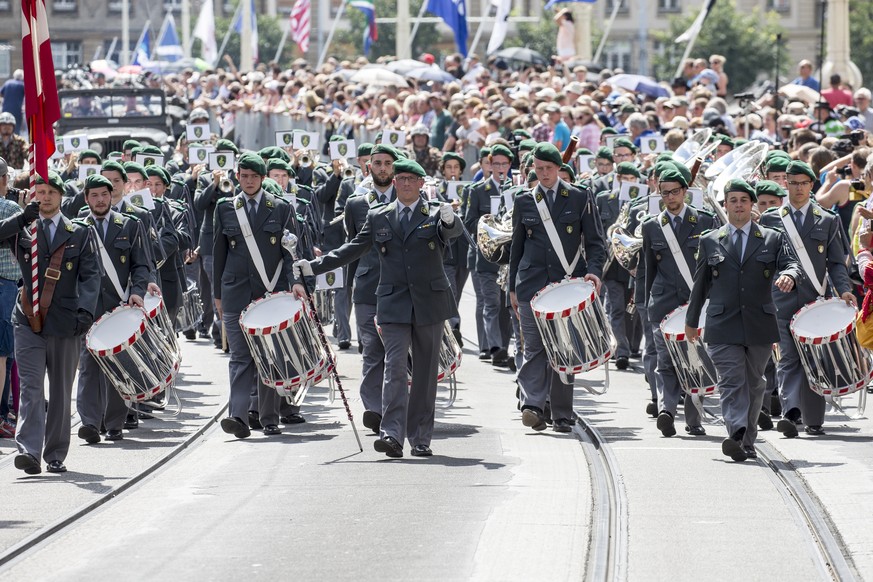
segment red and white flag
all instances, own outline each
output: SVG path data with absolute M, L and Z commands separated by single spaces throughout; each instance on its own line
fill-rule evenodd
M 48 181 L 48 158 L 56 151 L 52 124 L 60 119 L 60 109 L 50 42 L 46 10 L 44 0 L 22 0 L 22 47 L 25 93 L 25 114 L 27 118 L 33 150 L 33 162 L 36 172 Z
M 303 53 L 307 52 L 309 45 L 309 40 L 311 24 L 310 18 L 311 12 L 311 5 L 310 0 L 296 0 L 291 12 L 290 19 L 291 17 L 290 30 L 292 39 Z

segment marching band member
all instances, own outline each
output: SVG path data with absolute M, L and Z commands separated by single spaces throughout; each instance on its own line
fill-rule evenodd
M 689 341 L 696 341 L 699 321 L 704 302 L 708 299 L 704 336 L 709 354 L 717 370 L 721 409 L 728 435 L 722 444 L 722 453 L 736 461 L 757 457 L 754 445 L 757 434 L 757 421 L 767 384 L 762 376 L 773 344 L 780 336 L 773 299 L 773 286 L 786 293 L 792 289 L 800 274 L 797 264 L 784 251 L 784 238 L 779 232 L 756 224 L 751 219 L 752 206 L 756 199 L 755 190 L 743 180 L 733 179 L 725 187 L 725 207 L 730 223 L 700 236 L 697 264 L 686 320 L 685 331 Z
M 590 194 L 560 181 L 558 171 L 562 164 L 561 154 L 553 144 L 539 143 L 533 151 L 535 172 L 539 182 L 536 188 L 517 197 L 514 208 L 509 280 L 511 304 L 519 318 L 524 344 L 524 361 L 517 373 L 522 399 L 522 423 L 538 432 L 546 428 L 544 412 L 546 401 L 550 402 L 555 432 L 571 432 L 573 423 L 572 384 L 564 384 L 548 362 L 541 335 L 535 322 L 530 302 L 536 293 L 550 283 L 562 280 L 566 276 L 584 277 L 600 292 L 600 276 L 605 257 L 603 231 Z M 584 244 L 584 256 L 580 256 Z
M 403 457 L 403 439 L 410 441 L 412 456 L 432 456 L 430 445 L 433 431 L 440 341 L 445 321 L 454 315 L 456 310 L 453 296 L 442 266 L 444 247 L 454 238 L 460 235 L 463 226 L 450 205 L 436 203 L 432 206 L 420 196 L 426 174 L 418 163 L 399 158 L 393 165 L 397 201 L 371 209 L 363 227 L 352 241 L 313 262 L 302 260 L 294 264 L 304 275 L 327 272 L 362 257 L 374 246 L 379 254 L 380 277 L 376 292 L 377 299 L 376 312 L 385 348 L 385 368 L 382 401 L 381 438 L 374 443 L 375 450 L 393 458 Z M 411 346 L 412 352 L 412 385 L 407 389 L 407 364 Z
M 661 199 L 665 207 L 664 211 L 642 223 L 643 247 L 641 260 L 645 262 L 645 277 L 644 296 L 648 298 L 646 310 L 657 356 L 658 394 L 658 406 L 657 427 L 665 437 L 676 435 L 675 418 L 679 400 L 683 395 L 660 325 L 667 314 L 686 303 L 691 292 L 692 274 L 700 236 L 713 225 L 712 217 L 686 204 L 685 199 L 688 186 L 687 178 L 674 163 L 661 162 L 668 166 L 659 173 L 658 182 Z M 690 395 L 684 394 L 685 431 L 694 436 L 705 435 L 699 412 Z
M 40 456 L 46 461 L 48 472 L 66 472 L 65 462 L 71 439 L 71 394 L 78 360 L 81 337 L 91 326 L 96 312 L 100 283 L 98 264 L 90 242 L 87 228 L 62 216 L 60 208 L 64 185 L 58 173 L 49 172 L 48 182 L 38 175 L 34 199 L 23 212 L 0 222 L 0 240 L 12 239 L 11 246 L 19 261 L 24 281 L 30 282 L 32 241 L 28 225 L 38 218 L 40 223 L 37 229 L 39 303 L 38 316 L 32 310 L 32 291 L 30 283 L 25 283 L 13 314 L 15 351 L 20 383 L 19 415 L 15 438 L 19 453 L 15 458 L 15 467 L 31 475 L 41 473 Z M 48 403 L 45 397 L 45 380 L 48 374 Z
M 213 274 L 215 303 L 223 322 L 230 351 L 229 373 L 230 387 L 228 416 L 221 421 L 221 429 L 241 440 L 251 435 L 247 412 L 256 410 L 265 435 L 281 434 L 279 426 L 279 392 L 260 382 L 253 359 L 239 324 L 240 313 L 252 302 L 268 292 L 289 290 L 292 286 L 296 296 L 305 295 L 304 287 L 293 279 L 291 255 L 283 250 L 281 243 L 283 232 L 292 218 L 290 205 L 261 189 L 267 168 L 259 156 L 247 153 L 238 158 L 237 175 L 242 193 L 233 197 L 220 199 L 216 205 L 214 220 Z
M 775 292 L 780 335 L 780 360 L 777 365 L 777 380 L 780 386 L 783 417 L 777 424 L 777 428 L 787 439 L 798 436 L 796 425 L 802 421 L 808 435 L 822 435 L 826 403 L 823 397 L 814 392 L 810 387 L 789 328 L 791 318 L 803 306 L 819 297 L 830 296 L 829 278 L 837 293 L 847 304 L 856 305 L 856 298 L 852 292 L 845 261 L 846 255 L 840 232 L 841 224 L 838 216 L 832 214 L 811 201 L 810 196 L 816 175 L 807 163 L 794 161 L 787 166 L 788 204 L 768 211 L 760 219 L 761 224 L 783 230 L 787 240 L 803 271 L 804 277 L 794 288 Z
M 122 303 L 143 307 L 143 297 L 147 290 L 157 293 L 158 287 L 149 281 L 149 267 L 136 218 L 115 212 L 111 208 L 112 183 L 101 175 L 91 175 L 85 182 L 85 200 L 91 213 L 80 221 L 93 228 L 97 235 L 94 240 L 103 269 L 95 314 L 95 319 Z M 88 351 L 83 338 L 79 360 L 79 370 L 77 394 L 77 408 L 82 424 L 78 430 L 78 437 L 91 445 L 100 442 L 100 426 L 106 427 L 106 440 L 121 440 L 123 436 L 122 429 L 128 410 L 125 402 L 100 368 L 94 356 Z

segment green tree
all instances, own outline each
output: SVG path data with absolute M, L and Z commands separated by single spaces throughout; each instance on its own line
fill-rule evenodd
M 738 11 L 733 0 L 716 2 L 712 11 L 708 16 L 691 52 L 690 58 L 707 58 L 712 54 L 720 54 L 726 58 L 725 71 L 729 78 L 729 93 L 740 92 L 754 83 L 760 74 L 772 78 L 775 67 L 775 51 L 777 35 L 783 32 L 778 23 L 778 16 L 774 13 L 763 13 L 756 8 L 750 14 Z M 652 59 L 655 77 L 659 79 L 671 79 L 675 73 L 686 47 L 686 43 L 675 43 L 674 39 L 684 32 L 698 15 L 693 13 L 687 16 L 671 19 L 669 30 L 653 32 L 654 40 L 666 49 L 660 54 L 654 55 Z M 782 49 L 784 72 L 788 70 L 784 40 Z
M 363 54 L 363 41 L 364 31 L 368 28 L 367 21 L 362 12 L 351 6 L 346 6 L 344 17 L 348 18 L 351 28 L 347 31 L 338 31 L 334 38 L 334 44 L 329 50 L 329 54 L 342 58 L 354 58 Z M 435 46 L 440 42 L 440 36 L 434 23 L 421 23 L 412 42 L 411 54 L 414 59 L 423 52 L 434 54 L 438 60 L 441 53 Z M 396 26 L 392 24 L 379 24 L 378 29 L 378 39 L 371 47 L 368 57 L 372 62 L 380 56 L 396 55 Z M 376 17 L 396 17 L 396 0 L 375 0 Z M 409 8 L 411 16 L 417 15 L 424 0 L 411 0 Z M 426 12 L 425 16 L 433 16 Z
M 858 66 L 867 87 L 873 82 L 873 61 L 866 56 L 873 53 L 873 12 L 873 0 L 850 0 L 850 46 L 852 61 Z M 810 59 L 816 63 L 818 59 Z
M 261 15 L 257 15 L 258 37 L 258 62 L 268 63 L 273 60 L 280 43 L 283 32 L 280 26 L 280 18 Z M 240 34 L 231 31 L 224 54 L 229 55 L 238 67 L 240 60 Z M 233 12 L 228 18 L 216 18 L 215 30 L 216 38 L 220 49 L 220 44 L 231 25 Z M 288 38 L 279 60 L 280 65 L 286 65 L 292 56 L 295 44 Z M 196 41 L 191 54 L 200 55 L 200 41 Z M 222 61 L 219 66 L 223 65 Z
M 557 26 L 550 14 L 545 14 L 537 23 L 517 23 L 516 34 L 507 36 L 503 44 L 503 48 L 520 46 L 529 48 L 538 52 L 548 59 L 556 53 Z

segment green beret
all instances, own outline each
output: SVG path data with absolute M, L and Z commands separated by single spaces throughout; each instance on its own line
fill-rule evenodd
M 113 151 L 108 154 L 107 159 L 114 158 L 119 158 L 124 154 L 121 152 L 117 151 Z
M 615 175 L 631 175 L 640 178 L 641 176 L 639 170 L 633 163 L 627 162 L 621 162 L 616 166 L 615 171 Z
M 374 138 L 374 143 L 376 144 L 380 144 L 382 140 L 383 131 L 378 131 Z
M 238 168 L 250 170 L 255 172 L 261 176 L 265 176 L 267 172 L 265 163 L 259 155 L 248 152 L 239 156 L 237 163 Z
M 521 163 L 522 166 L 526 166 L 532 164 L 533 162 L 533 155 L 532 151 L 528 151 L 523 155 Z
M 343 141 L 347 138 L 346 137 L 340 134 L 335 134 L 330 137 L 329 142 Z
M 628 138 L 624 137 L 620 137 L 615 139 L 613 143 L 613 152 L 617 148 L 622 147 L 630 149 L 634 154 L 637 150 L 633 143 Z
M 530 171 L 527 176 L 527 182 L 530 183 L 535 182 L 533 181 L 538 181 L 538 177 L 534 171 Z
M 674 160 L 672 152 L 666 151 L 659 153 L 655 160 L 655 163 L 666 161 L 672 162 Z
M 290 155 L 283 149 L 276 146 L 267 146 L 258 151 L 259 156 L 266 160 L 273 159 L 279 159 L 290 163 Z
M 108 171 L 115 171 L 120 173 L 122 178 L 125 183 L 128 181 L 128 177 L 126 171 L 122 165 L 118 162 L 112 160 L 108 160 L 102 163 L 101 172 Z
M 780 185 L 773 181 L 767 180 L 760 180 L 755 185 L 756 196 L 759 197 L 762 195 L 769 195 L 781 198 L 785 197 L 787 194 Z
M 267 192 L 275 196 L 282 197 L 283 193 L 280 185 L 274 180 L 269 178 L 265 178 L 262 183 L 262 188 Z
M 126 151 L 131 150 L 135 148 L 141 147 L 141 143 L 136 140 L 129 139 L 129 140 L 124 141 L 122 147 L 122 151 Z
M 515 129 L 517 130 L 513 130 L 512 134 L 515 136 L 523 137 L 525 140 L 529 139 L 533 138 L 532 137 L 531 133 L 526 130 L 522 129 Z
M 594 154 L 588 149 L 586 148 L 577 148 L 574 155 L 579 156 L 583 156 L 581 155 L 589 156 Z
M 574 184 L 576 180 L 576 176 L 575 172 L 572 167 L 568 164 L 564 163 L 563 165 L 562 163 L 560 170 L 566 171 L 569 174 L 571 183 L 572 181 Z
M 463 157 L 458 154 L 454 152 L 447 152 L 442 155 L 441 161 L 444 163 L 450 160 L 453 160 L 459 162 L 462 172 L 466 167 L 466 162 Z
M 749 142 L 748 141 L 748 140 L 744 138 L 738 137 L 734 139 L 733 140 L 733 144 L 734 148 L 737 148 Z
M 220 139 L 216 141 L 215 147 L 216 151 L 230 151 L 236 154 L 239 154 L 239 149 L 234 143 L 229 140 L 225 139 Z
M 726 198 L 730 192 L 743 192 L 748 194 L 753 202 L 757 202 L 757 196 L 754 188 L 744 180 L 735 178 L 730 180 L 725 187 L 724 192 Z
M 113 191 L 113 184 L 105 177 L 99 174 L 91 174 L 86 179 L 84 185 L 84 190 L 86 194 L 91 189 L 105 187 L 111 192 Z
M 140 146 L 131 149 L 130 152 L 131 157 L 135 158 L 137 155 L 143 153 L 143 148 Z
M 500 144 L 495 144 L 497 145 L 492 146 L 490 156 L 492 157 L 498 155 L 500 155 L 508 158 L 511 163 L 514 159 L 514 156 L 511 150 L 505 146 Z
M 691 186 L 692 178 L 690 169 L 682 163 L 675 160 L 672 160 L 668 163 L 672 163 L 675 167 L 685 179 L 686 186 Z
M 684 175 L 679 170 L 676 166 L 666 162 L 661 162 L 665 165 L 660 170 L 656 167 L 655 171 L 659 177 L 659 183 L 668 182 L 677 182 L 683 187 L 688 187 L 688 182 Z
M 519 151 L 524 150 L 528 151 L 532 151 L 536 147 L 537 143 L 534 139 L 525 139 L 520 142 L 518 146 Z
M 480 160 L 489 156 L 490 156 L 491 152 L 491 148 L 489 147 L 484 147 L 479 150 L 479 158 Z
M 732 148 L 736 147 L 735 146 L 734 140 L 729 137 L 730 136 L 724 135 L 718 135 L 717 138 L 721 146 L 722 145 L 726 145 L 731 147 Z
M 765 173 L 776 172 L 785 172 L 792 160 L 789 157 L 775 156 L 765 162 Z
M 614 135 L 618 134 L 617 130 L 611 127 L 606 127 L 602 129 L 600 134 L 601 136 L 606 135 Z
M 817 177 L 809 165 L 804 162 L 795 160 L 788 165 L 785 172 L 789 175 L 805 175 L 809 177 L 814 181 L 817 180 Z
M 63 194 L 65 190 L 64 183 L 59 174 L 53 171 L 49 171 L 48 181 L 44 180 L 41 174 L 37 173 L 36 176 L 36 184 L 47 184 L 52 188 L 56 190 L 61 194 Z
M 369 142 L 365 142 L 358 145 L 357 150 L 357 157 L 370 156 L 374 147 L 374 144 Z
M 611 149 L 605 146 L 601 146 L 597 151 L 596 158 L 609 160 L 610 162 L 614 161 L 613 155 Z
M 779 157 L 788 159 L 790 162 L 791 158 L 789 154 L 783 150 L 773 149 L 775 150 L 770 150 L 767 154 L 765 160 L 769 161 L 774 158 Z
M 143 153 L 151 155 L 158 155 L 163 156 L 163 152 L 157 146 L 150 144 L 140 145 L 140 153 Z
M 171 182 L 171 178 L 164 168 L 159 167 L 153 165 L 146 168 L 146 175 L 150 177 L 157 177 L 163 181 L 166 186 L 169 186 Z
M 552 144 L 543 142 L 538 144 L 533 150 L 533 154 L 536 159 L 553 163 L 558 166 L 562 166 L 563 162 L 561 154 L 557 148 Z
M 93 158 L 97 160 L 97 164 L 102 163 L 102 158 L 95 150 L 87 149 L 80 152 L 78 158 L 80 162 L 85 158 Z
M 411 159 L 411 155 L 409 151 L 404 149 L 399 149 L 395 148 L 396 153 L 397 151 L 398 159 L 402 158 L 405 159 Z
M 400 156 L 399 155 L 396 149 L 389 145 L 380 143 L 376 145 L 372 148 L 371 155 L 384 154 L 391 156 L 393 160 L 397 161 Z
M 426 174 L 423 168 L 415 161 L 407 159 L 400 159 L 395 162 L 393 166 L 395 176 L 404 173 L 410 173 L 423 178 Z
M 273 170 L 281 170 L 287 172 L 289 176 L 293 176 L 294 172 L 292 168 L 289 163 L 282 159 L 278 158 L 271 158 L 266 161 L 266 169 L 267 173 Z
M 135 162 L 129 162 L 124 162 L 124 168 L 128 175 L 132 173 L 137 173 L 145 177 L 147 176 L 145 168 L 142 165 Z

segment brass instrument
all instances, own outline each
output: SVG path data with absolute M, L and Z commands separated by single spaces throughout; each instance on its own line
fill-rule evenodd
M 298 159 L 300 167 L 307 168 L 312 166 L 314 162 L 311 153 L 307 150 L 303 150 Z
M 609 256 L 607 260 L 607 264 L 604 268 L 605 273 L 613 260 L 618 262 L 622 267 L 629 271 L 634 269 L 638 262 L 638 255 L 642 247 L 643 241 L 641 234 L 642 222 L 646 213 L 646 209 L 640 209 L 637 213 L 636 218 L 638 223 L 634 233 L 629 232 L 631 202 L 627 202 L 621 209 L 615 223 L 609 227 L 607 234 Z
M 218 176 L 220 177 L 219 182 L 217 187 L 219 191 L 223 194 L 231 194 L 234 190 L 234 186 L 232 182 L 228 177 L 226 173 L 222 171 L 216 171 Z
M 510 209 L 500 221 L 493 214 L 486 214 L 479 218 L 477 229 L 477 240 L 479 249 L 487 261 L 505 265 L 509 262 L 510 246 L 512 235 L 512 213 Z

